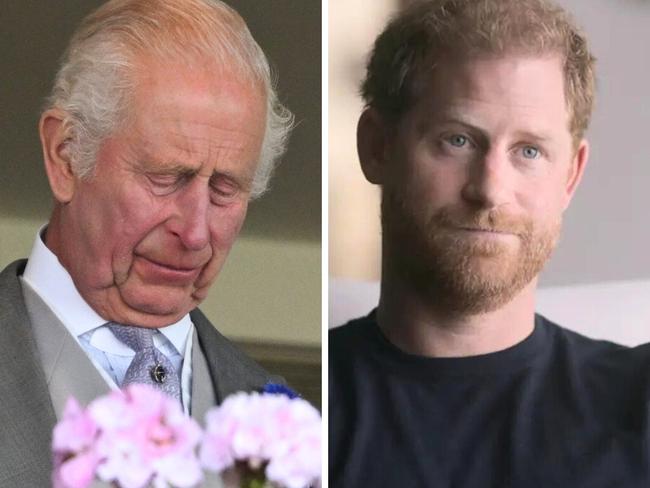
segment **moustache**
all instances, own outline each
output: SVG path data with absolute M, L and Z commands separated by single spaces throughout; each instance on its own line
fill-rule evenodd
M 530 234 L 532 227 L 529 220 L 501 209 L 494 209 L 469 212 L 465 211 L 455 211 L 449 208 L 443 208 L 433 217 L 432 222 L 435 225 L 442 228 L 459 229 L 468 229 L 500 233 L 513 234 L 522 237 Z

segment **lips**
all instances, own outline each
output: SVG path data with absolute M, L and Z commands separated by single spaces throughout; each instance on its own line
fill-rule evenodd
M 487 211 L 479 211 L 467 213 L 467 211 L 444 208 L 437 213 L 434 218 L 432 223 L 440 228 L 446 228 L 454 231 L 464 231 L 470 233 L 475 233 L 511 235 L 522 237 L 529 233 L 531 227 L 527 219 L 522 216 L 495 209 Z
M 180 265 L 168 264 L 155 261 L 151 260 L 147 260 L 149 261 L 155 265 L 175 271 L 184 272 L 190 272 L 194 270 L 200 266 L 193 266 L 189 267 Z
M 187 263 L 175 263 L 159 262 L 143 256 L 136 255 L 139 270 L 142 275 L 152 281 L 161 282 L 173 285 L 176 284 L 186 284 L 195 280 L 198 276 L 205 263 L 188 265 Z
M 506 235 L 515 235 L 515 233 L 510 231 L 498 229 L 491 228 L 469 227 L 457 227 L 461 230 L 471 232 L 484 233 L 488 233 Z
M 206 264 L 205 260 L 199 261 L 191 261 L 179 262 L 163 261 L 149 257 L 139 254 L 134 254 L 138 258 L 144 260 L 156 265 L 176 271 L 192 271 L 202 267 Z

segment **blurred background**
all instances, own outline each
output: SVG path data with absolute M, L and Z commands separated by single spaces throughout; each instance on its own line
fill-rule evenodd
M 597 59 L 598 90 L 596 108 L 588 135 L 591 145 L 591 155 L 585 176 L 565 217 L 561 242 L 541 278 L 541 287 L 584 285 L 608 282 L 650 280 L 650 227 L 647 216 L 650 197 L 647 189 L 650 183 L 650 151 L 645 143 L 650 122 L 648 87 L 650 87 L 650 57 L 647 51 L 650 44 L 650 2 L 646 0 L 560 0 L 585 30 Z M 337 305 L 337 284 L 351 280 L 374 281 L 379 279 L 380 265 L 379 190 L 364 179 L 357 160 L 355 131 L 362 104 L 358 92 L 364 73 L 365 62 L 372 43 L 392 13 L 408 2 L 396 0 L 329 0 L 329 235 L 330 317 L 339 316 L 333 311 Z
M 230 4 L 243 16 L 254 36 L 269 58 L 278 78 L 280 98 L 296 115 L 297 126 L 291 138 L 288 151 L 271 183 L 271 191 L 249 207 L 249 214 L 241 236 L 234 247 L 224 269 L 201 308 L 222 333 L 236 341 L 272 371 L 284 375 L 295 388 L 318 406 L 320 402 L 321 280 L 321 7 L 318 1 L 277 0 L 261 3 L 256 0 L 229 0 Z M 82 17 L 104 2 L 97 0 L 41 0 L 24 2 L 4 2 L 0 14 L 0 64 L 3 74 L 0 78 L 0 150 L 3 170 L 0 174 L 0 269 L 14 260 L 28 256 L 37 231 L 48 219 L 51 206 L 51 195 L 43 169 L 37 126 L 41 106 L 50 89 L 59 60 L 74 29 Z

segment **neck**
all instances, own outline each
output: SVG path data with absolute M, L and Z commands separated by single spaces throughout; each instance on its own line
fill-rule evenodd
M 406 352 L 422 356 L 435 357 L 463 357 L 481 355 L 506 349 L 522 341 L 532 333 L 534 326 L 535 294 L 537 279 L 532 280 L 509 301 L 493 311 L 477 314 L 448 313 L 435 304 L 430 297 L 424 296 L 406 281 L 396 276 L 382 276 L 381 292 L 377 315 L 378 324 L 385 335 L 396 346 Z
M 62 245 L 61 240 L 61 234 L 59 230 L 61 223 L 61 214 L 59 205 L 55 203 L 55 207 L 52 212 L 47 226 L 44 238 L 44 243 L 49 250 L 61 261 L 61 249 Z

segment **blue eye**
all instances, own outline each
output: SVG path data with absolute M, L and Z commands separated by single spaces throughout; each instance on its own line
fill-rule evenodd
M 457 147 L 462 147 L 466 145 L 469 139 L 465 136 L 460 134 L 455 134 L 448 138 L 448 141 L 452 146 Z
M 525 158 L 530 159 L 535 159 L 539 156 L 540 152 L 536 147 L 532 146 L 524 146 L 522 149 L 522 153 Z

